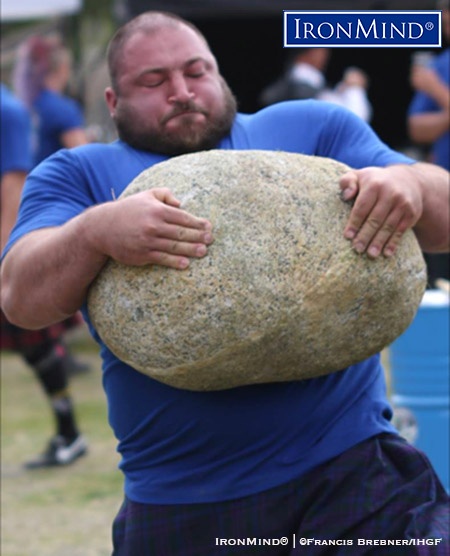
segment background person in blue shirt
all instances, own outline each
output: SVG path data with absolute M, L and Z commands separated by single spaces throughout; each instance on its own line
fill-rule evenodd
M 411 139 L 416 143 L 430 147 L 430 161 L 450 171 L 450 47 L 448 46 L 442 52 L 434 57 L 428 65 L 413 64 L 411 71 L 411 82 L 416 92 L 413 98 L 408 111 L 408 128 Z M 448 255 L 424 254 L 427 264 L 430 286 L 434 287 L 436 279 L 441 278 L 450 279 L 450 261 Z M 450 17 L 449 0 L 439 0 L 436 7 L 442 10 L 442 22 L 444 41 L 450 42 Z
M 431 144 L 431 161 L 450 171 L 450 45 L 450 15 L 449 0 L 439 0 L 436 7 L 442 10 L 442 18 L 443 40 L 447 42 L 447 47 L 440 53 L 433 57 L 427 65 L 418 64 L 413 66 L 411 70 L 411 83 L 416 92 L 409 107 L 408 118 L 408 125 L 411 138 L 419 144 Z
M 34 331 L 25 330 L 10 323 L 0 311 L 1 327 L 1 349 L 9 349 L 19 354 L 34 372 L 45 393 L 50 405 L 55 423 L 55 432 L 43 454 L 27 462 L 26 467 L 31 468 L 66 465 L 72 463 L 86 453 L 87 447 L 86 441 L 79 431 L 73 401 L 69 391 L 68 371 L 71 363 L 70 355 L 62 339 L 65 329 L 60 323 Z M 0 109 L 1 153 L 0 164 L 1 186 L 1 249 L 3 250 L 17 217 L 20 199 L 26 176 L 33 164 L 31 144 L 31 119 L 28 110 L 5 85 L 1 84 Z
M 29 110 L 32 118 L 32 142 L 33 166 L 38 164 L 47 157 L 62 148 L 71 148 L 88 143 L 88 136 L 85 130 L 85 122 L 82 107 L 67 91 L 72 77 L 73 62 L 71 52 L 64 44 L 59 34 L 40 35 L 36 34 L 27 38 L 19 46 L 13 71 L 13 79 L 14 92 Z M 66 348 L 69 375 L 73 375 L 89 371 L 89 366 L 78 359 Z M 78 313 L 58 324 L 62 333 L 78 327 L 82 322 L 82 316 Z
M 442 252 L 449 249 L 447 172 L 439 167 L 414 161 L 388 148 L 360 118 L 340 106 L 313 100 L 283 102 L 252 115 L 237 113 L 236 100 L 221 75 L 206 40 L 195 27 L 173 15 L 147 11 L 118 30 L 107 49 L 111 83 L 104 94 L 120 138 L 110 144 L 93 144 L 58 152 L 29 174 L 19 218 L 5 251 L 2 267 L 2 304 L 9 317 L 22 326 L 37 328 L 71 315 L 81 307 L 95 339 L 100 343 L 103 362 L 103 383 L 108 401 L 110 423 L 117 438 L 125 484 L 125 499 L 113 525 L 114 556 L 146 554 L 194 556 L 255 553 L 255 547 L 222 547 L 215 539 L 300 537 L 321 539 L 448 538 L 448 497 L 426 457 L 399 437 L 393 426 L 379 354 L 339 372 L 313 380 L 247 386 L 214 392 L 193 392 L 170 387 L 141 374 L 115 357 L 102 342 L 89 320 L 85 304 L 87 289 L 110 257 L 128 265 L 160 264 L 183 271 L 193 258 L 205 257 L 213 240 L 212 222 L 184 211 L 169 189 L 152 189 L 124 199 L 117 198 L 130 181 L 145 169 L 172 156 L 214 148 L 280 150 L 335 158 L 355 168 L 339 180 L 344 199 L 355 201 L 344 234 L 351 248 L 370 257 L 393 256 L 404 230 L 413 227 L 423 249 Z M 284 555 L 298 553 L 301 547 L 258 545 L 258 554 Z M 327 546 L 308 547 L 308 554 L 325 554 Z M 348 545 L 333 552 L 348 555 Z M 407 554 L 425 554 L 414 547 Z
M 17 95 L 31 111 L 33 117 L 34 137 L 34 161 L 35 165 L 51 154 L 62 148 L 70 148 L 84 144 L 89 141 L 85 131 L 85 123 L 82 108 L 76 100 L 67 94 L 67 88 L 72 74 L 72 57 L 70 52 L 64 45 L 58 35 L 33 35 L 26 39 L 19 47 L 13 74 L 14 89 Z

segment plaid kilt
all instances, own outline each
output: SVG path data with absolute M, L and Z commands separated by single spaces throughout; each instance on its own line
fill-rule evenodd
M 239 499 L 216 503 L 180 505 L 151 505 L 136 503 L 125 498 L 113 525 L 113 556 L 301 556 L 447 556 L 450 552 L 449 532 L 450 516 L 449 498 L 425 455 L 396 435 L 381 434 L 363 442 L 330 461 L 323 464 L 296 480 L 264 492 Z M 262 545 L 263 539 L 278 539 L 287 538 L 287 545 Z M 236 544 L 237 539 L 250 539 L 254 544 L 245 546 Z M 426 544 L 426 539 L 441 539 L 440 543 Z M 394 545 L 382 545 L 386 540 L 397 541 Z M 339 539 L 341 545 L 329 544 Z
M 0 346 L 0 350 L 10 350 L 21 353 L 25 348 L 32 348 L 36 346 L 41 345 L 46 342 L 55 342 L 66 332 L 82 323 L 82 317 L 78 312 L 73 316 L 61 322 L 39 330 L 25 330 L 14 325 L 9 322 L 1 309 L 0 311 L 0 321 L 1 325 Z

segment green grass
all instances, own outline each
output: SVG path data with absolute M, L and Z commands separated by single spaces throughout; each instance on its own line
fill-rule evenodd
M 1 542 L 0 553 L 4 556 L 109 556 L 111 552 L 111 524 L 122 500 L 122 476 L 117 467 L 119 457 L 116 451 L 116 442 L 107 422 L 106 400 L 101 385 L 100 361 L 91 344 L 83 340 L 82 344 L 74 343 L 81 358 L 90 362 L 93 368 L 92 372 L 71 379 L 71 387 L 80 427 L 89 442 L 89 453 L 71 466 L 30 472 L 23 469 L 23 462 L 41 452 L 55 429 L 47 402 L 31 370 L 14 354 L 1 353 L 1 470 L 2 474 L 1 495 Z

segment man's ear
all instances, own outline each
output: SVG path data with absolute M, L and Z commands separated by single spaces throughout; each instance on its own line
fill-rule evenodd
M 107 87 L 105 90 L 105 100 L 111 117 L 114 118 L 115 114 L 115 110 L 117 103 L 117 96 L 115 92 L 111 87 Z

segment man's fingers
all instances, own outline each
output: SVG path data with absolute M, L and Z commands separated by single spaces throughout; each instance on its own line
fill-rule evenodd
M 354 249 L 360 253 L 366 253 L 371 257 L 377 257 L 382 253 L 386 256 L 393 255 L 405 231 L 416 225 L 423 211 L 423 206 L 420 187 L 416 179 L 411 181 L 410 170 L 408 166 L 400 165 L 384 168 L 377 168 L 373 167 L 348 172 L 340 179 L 340 185 L 342 192 L 349 191 L 350 197 L 356 186 L 357 191 L 349 217 L 344 230 L 344 236 L 351 241 Z
M 211 223 L 207 219 L 195 216 L 185 211 L 175 207 L 167 206 L 165 209 L 165 221 L 169 224 L 174 224 L 185 228 L 189 228 L 202 230 L 207 231 L 211 231 L 212 227 Z
M 393 255 L 396 251 L 405 232 L 409 227 L 405 220 L 403 219 L 398 223 L 397 227 L 392 235 L 385 244 L 383 248 L 382 252 L 384 256 L 389 257 Z
M 402 225 L 402 217 L 399 211 L 393 211 L 386 219 L 382 226 L 378 230 L 368 244 L 366 250 L 369 257 L 374 258 L 378 257 L 382 253 L 386 256 L 391 256 L 395 251 L 406 228 L 406 226 Z
M 181 203 L 173 194 L 168 188 L 155 188 L 150 190 L 155 197 L 155 198 L 164 203 L 175 207 L 179 207 Z
M 177 242 L 190 243 L 201 243 L 207 245 L 211 244 L 213 240 L 212 232 L 208 229 L 199 229 L 191 227 L 187 227 L 179 225 L 165 224 L 160 227 L 157 234 L 158 238 L 173 240 Z
M 189 266 L 190 262 L 189 258 L 174 255 L 170 255 L 169 253 L 157 251 L 152 251 L 148 263 L 150 264 L 154 264 L 180 270 L 184 270 Z
M 357 194 L 359 189 L 358 184 L 358 177 L 355 171 L 349 171 L 341 177 L 339 184 L 341 191 L 341 197 L 343 201 L 349 201 L 352 199 L 354 199 Z
M 360 192 L 353 206 L 348 220 L 344 230 L 344 237 L 350 240 L 354 240 L 354 245 L 356 238 L 363 242 L 363 248 L 370 238 L 370 231 L 373 227 L 373 231 L 372 236 L 376 232 L 377 220 L 377 213 L 373 214 L 372 218 L 369 219 L 373 212 L 378 200 L 376 190 L 366 190 L 364 193 Z M 383 222 L 384 218 L 379 222 Z
M 203 258 L 207 253 L 207 246 L 202 243 L 189 243 L 178 241 L 174 241 L 166 239 L 157 239 L 148 254 L 148 263 L 161 265 L 173 268 L 182 269 L 189 267 L 191 258 Z
M 411 227 L 411 221 L 403 212 L 400 207 L 391 207 L 391 211 L 384 205 L 376 205 L 371 212 L 352 241 L 353 248 L 359 253 L 367 253 L 369 257 L 375 258 L 382 254 L 386 256 L 392 256 L 395 252 L 405 231 Z
M 169 223 L 179 225 L 188 228 L 211 230 L 212 227 L 210 222 L 206 218 L 197 217 L 184 210 L 180 209 L 181 202 L 177 199 L 169 189 L 165 188 L 155 188 L 148 191 L 155 197 L 155 198 L 166 205 L 164 212 L 164 220 Z

